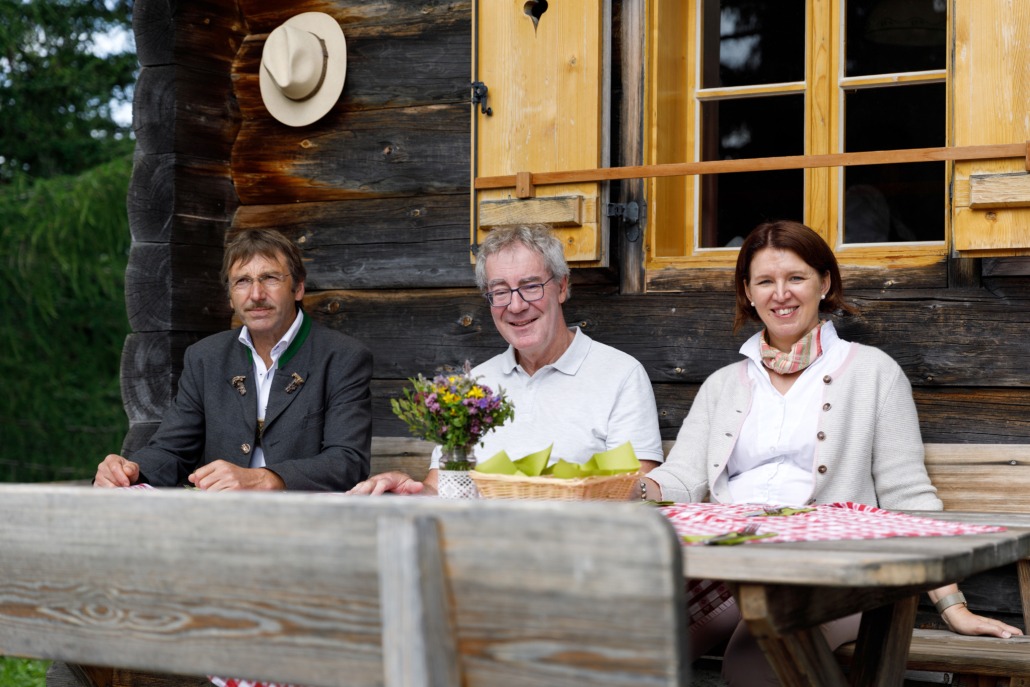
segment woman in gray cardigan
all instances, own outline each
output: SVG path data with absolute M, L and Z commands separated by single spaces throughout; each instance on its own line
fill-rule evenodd
M 765 325 L 740 348 L 745 359 L 716 371 L 702 385 L 665 464 L 651 471 L 643 481 L 649 499 L 684 502 L 699 501 L 708 496 L 713 502 L 794 505 L 850 501 L 892 509 L 937 510 L 943 508 L 925 470 L 918 419 L 909 382 L 897 363 L 880 350 L 841 339 L 823 314 L 854 311 L 844 300 L 839 268 L 832 250 L 817 233 L 800 223 L 783 221 L 759 225 L 742 244 L 735 270 L 736 298 L 735 332 L 748 320 Z M 733 605 L 696 632 L 692 632 L 693 655 L 700 655 L 728 639 L 723 675 L 730 685 L 778 684 L 775 675 Z M 955 584 L 928 593 L 951 630 L 964 634 L 986 634 L 1004 637 L 1022 633 L 1017 628 L 969 612 Z M 832 649 L 858 636 L 859 614 L 822 626 Z

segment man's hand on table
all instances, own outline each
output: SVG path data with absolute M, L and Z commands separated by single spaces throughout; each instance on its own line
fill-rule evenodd
M 423 483 L 416 480 L 404 473 L 395 471 L 378 474 L 370 477 L 366 480 L 359 483 L 346 493 L 352 495 L 380 495 L 386 493 L 391 493 L 403 495 L 410 495 L 422 493 L 425 487 Z
M 120 487 L 128 487 L 137 482 L 139 478 L 139 465 L 119 455 L 109 454 L 99 466 L 94 481 L 94 486 L 111 488 Z
M 188 481 L 195 486 L 206 491 L 241 490 L 266 490 L 281 491 L 285 489 L 285 485 L 282 479 L 275 473 L 265 468 L 244 468 L 223 460 L 217 460 L 198 468 L 188 477 Z

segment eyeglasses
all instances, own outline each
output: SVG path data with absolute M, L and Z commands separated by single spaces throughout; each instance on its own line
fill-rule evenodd
M 539 300 L 544 296 L 544 286 L 555 278 L 553 276 L 542 283 L 537 283 L 525 284 L 520 287 L 513 289 L 504 288 L 486 292 L 484 295 L 492 307 L 503 307 L 510 304 L 512 299 L 512 294 L 518 292 L 523 302 L 533 302 Z
M 269 273 L 258 276 L 256 281 L 266 290 L 273 291 L 284 285 L 289 275 Z M 233 291 L 244 293 L 249 292 L 252 288 L 255 280 L 247 275 L 236 279 L 230 282 L 230 286 Z

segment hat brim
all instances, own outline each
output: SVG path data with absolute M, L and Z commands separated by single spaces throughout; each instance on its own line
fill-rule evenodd
M 261 96 L 266 109 L 277 120 L 287 125 L 296 127 L 311 124 L 326 115 L 338 101 L 344 86 L 347 62 L 345 37 L 341 26 L 332 16 L 319 12 L 305 12 L 292 17 L 283 23 L 307 31 L 317 36 L 324 42 L 327 55 L 326 72 L 322 84 L 314 95 L 302 101 L 292 100 L 284 95 L 263 66 L 259 66 L 259 79 Z

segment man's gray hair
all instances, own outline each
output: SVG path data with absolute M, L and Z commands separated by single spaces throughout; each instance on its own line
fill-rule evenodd
M 514 247 L 519 244 L 539 254 L 553 277 L 559 282 L 570 275 L 570 270 L 565 259 L 562 243 L 553 233 L 547 225 L 535 224 L 531 225 L 516 225 L 490 230 L 486 238 L 480 245 L 477 253 L 475 270 L 477 287 L 483 292 L 487 288 L 486 265 L 487 258 Z M 571 280 L 568 281 L 566 297 L 571 296 Z

